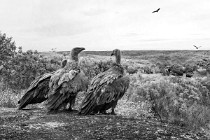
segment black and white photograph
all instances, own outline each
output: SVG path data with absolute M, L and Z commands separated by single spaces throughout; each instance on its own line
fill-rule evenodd
M 210 0 L 87 0 L 0 0 L 0 140 L 210 140 Z

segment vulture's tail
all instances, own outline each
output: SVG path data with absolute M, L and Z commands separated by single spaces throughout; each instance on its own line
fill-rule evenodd
M 93 92 L 88 92 L 82 103 L 79 113 L 81 115 L 87 115 L 93 113 L 93 111 L 95 107 L 96 103 L 95 99 L 94 94 Z
M 62 87 L 58 87 L 60 88 L 56 89 L 56 91 L 48 97 L 48 99 L 46 103 L 46 106 L 49 111 L 58 110 L 63 106 L 67 104 L 70 98 L 70 94 L 61 93 Z
M 32 100 L 34 92 L 32 91 L 28 91 L 30 92 L 26 92 L 24 96 L 18 101 L 19 107 L 18 105 L 18 109 L 23 109 L 24 108 L 29 104 L 30 104 L 31 99 Z

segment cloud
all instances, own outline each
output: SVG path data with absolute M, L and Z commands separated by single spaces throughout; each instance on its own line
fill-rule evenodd
M 81 34 L 92 30 L 94 28 L 85 24 L 85 22 L 81 22 L 77 21 L 78 22 L 73 21 L 75 22 L 63 22 L 53 23 L 49 25 L 44 25 L 37 27 L 33 28 L 31 31 L 31 32 L 41 36 L 48 37 L 65 36 L 71 36 Z
M 210 1 L 208 0 L 203 0 L 199 2 L 195 0 L 190 1 L 174 0 L 170 1 L 166 0 L 155 1 L 157 0 L 134 0 L 130 1 L 126 0 L 74 0 L 68 1 L 70 0 L 24 0 L 12 2 L 8 0 L 2 0 L 0 7 L 0 14 L 1 22 L 0 27 L 3 32 L 10 33 L 14 38 L 17 43 L 28 49 L 35 48 L 43 49 L 45 46 L 53 48 L 58 48 L 58 50 L 68 50 L 67 46 L 87 46 L 94 50 L 102 50 L 117 47 L 132 49 L 136 49 L 140 45 L 144 48 L 144 43 L 146 49 L 153 45 L 159 44 L 159 48 L 163 46 L 167 47 L 171 41 L 174 47 L 177 42 L 181 47 L 191 46 L 192 41 L 197 41 L 200 43 L 205 42 L 205 46 L 210 46 L 208 39 L 210 35 L 210 21 L 208 17 L 210 13 L 209 7 Z M 159 13 L 153 14 L 151 12 L 160 7 L 161 9 Z

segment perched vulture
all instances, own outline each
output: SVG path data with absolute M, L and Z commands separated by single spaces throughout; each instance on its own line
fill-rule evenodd
M 129 81 L 130 83 L 129 77 L 125 76 L 124 75 L 124 70 L 120 63 L 121 61 L 121 55 L 120 50 L 116 49 L 114 49 L 111 55 L 115 55 L 116 61 L 117 62 L 113 64 L 111 68 L 104 72 L 100 73 L 96 76 L 93 79 L 90 84 L 84 99 L 81 105 L 80 111 L 79 114 L 84 115 L 102 113 L 102 114 L 106 114 L 106 110 L 112 108 L 112 110 L 111 114 L 115 114 L 114 110 L 116 106 L 118 101 L 125 93 L 129 86 Z
M 29 104 L 33 104 L 40 103 L 46 100 L 47 99 L 47 95 L 49 90 L 49 83 L 50 79 L 54 72 L 50 72 L 52 73 L 47 73 L 38 77 L 31 83 L 29 88 L 27 90 L 23 97 L 18 101 L 19 106 L 18 109 L 22 109 L 28 105 Z M 61 64 L 61 68 L 65 67 L 65 66 L 67 62 L 67 60 L 63 60 Z
M 49 84 L 49 88 L 48 98 L 46 102 L 46 106 L 48 111 L 56 111 L 62 109 L 62 107 L 66 107 L 69 102 L 70 104 L 70 108 L 69 106 L 68 111 L 71 111 L 72 109 L 72 105 L 74 105 L 76 96 L 78 92 L 86 90 L 88 85 L 88 80 L 84 73 L 81 71 L 78 65 L 78 54 L 82 51 L 86 49 L 77 47 L 75 48 L 73 48 L 71 52 L 71 57 L 64 68 L 57 71 L 52 75 Z

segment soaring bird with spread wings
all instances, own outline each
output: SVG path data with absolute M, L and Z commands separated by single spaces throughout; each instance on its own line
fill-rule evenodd
M 46 101 L 46 106 L 49 112 L 50 111 L 56 111 L 62 109 L 62 107 L 66 107 L 68 103 L 70 104 L 69 108 L 66 110 L 71 111 L 72 111 L 72 106 L 74 105 L 76 96 L 78 92 L 87 90 L 88 83 L 89 85 L 88 79 L 85 75 L 80 69 L 78 65 L 78 55 L 81 51 L 85 50 L 85 48 L 75 47 L 77 48 L 73 48 L 71 52 L 71 59 L 69 60 L 64 68 L 57 71 L 51 77 L 49 84 L 49 89 L 48 98 Z
M 26 107 L 27 105 L 32 104 L 40 103 L 46 100 L 47 99 L 47 95 L 49 91 L 49 83 L 51 76 L 55 73 L 53 72 L 49 73 L 47 73 L 38 77 L 31 83 L 29 88 L 27 90 L 23 96 L 18 102 L 19 106 L 18 105 L 18 109 L 22 109 Z M 61 64 L 61 68 L 65 67 L 67 60 L 63 60 Z
M 202 46 L 197 47 L 199 46 L 193 45 L 196 49 L 198 49 Z
M 116 49 L 112 51 L 112 55 L 114 55 L 116 59 L 116 63 L 114 63 L 112 67 L 106 71 L 101 73 L 94 77 L 90 84 L 85 97 L 81 105 L 80 112 L 79 114 L 86 115 L 91 114 L 95 114 L 99 113 L 106 114 L 106 110 L 107 110 L 111 108 L 112 110 L 111 114 L 115 114 L 114 110 L 116 106 L 119 99 L 124 95 L 127 90 L 129 86 L 129 81 L 130 83 L 129 77 L 125 76 L 124 75 L 124 70 L 121 64 L 121 55 L 120 50 Z
M 160 8 L 158 8 L 158 9 L 152 12 L 153 13 L 159 12 Z

